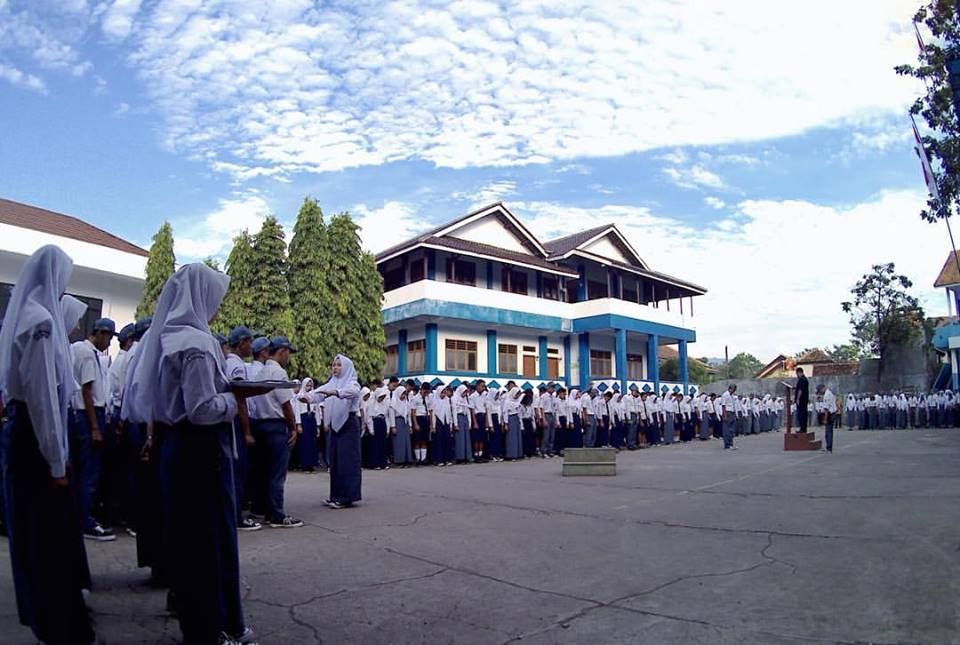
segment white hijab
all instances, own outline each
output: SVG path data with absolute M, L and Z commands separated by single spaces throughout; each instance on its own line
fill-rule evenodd
M 73 263 L 69 256 L 56 246 L 46 245 L 37 250 L 26 262 L 12 291 L 0 335 L 0 390 L 8 402 L 11 398 L 8 386 L 11 371 L 18 369 L 19 365 L 13 365 L 13 348 L 16 338 L 41 321 L 27 313 L 31 306 L 43 309 L 50 318 L 56 382 L 58 386 L 58 400 L 64 429 L 67 425 L 67 408 L 76 386 L 73 376 L 73 363 L 66 331 L 66 318 L 62 308 L 61 299 L 73 270 Z
M 334 397 L 329 397 L 324 400 L 324 410 L 329 416 L 331 429 L 338 432 L 346 422 L 350 413 L 356 410 L 356 401 Z M 318 389 L 327 390 L 331 389 L 342 390 L 352 386 L 358 383 L 353 361 L 342 354 L 338 354 L 335 359 L 341 362 L 341 371 L 340 376 L 332 376 L 329 381 Z
M 218 390 L 228 384 L 224 371 L 222 351 L 218 342 L 210 333 L 209 321 L 216 313 L 226 293 L 230 281 L 229 277 L 201 263 L 196 263 L 183 266 L 167 280 L 160 294 L 150 328 L 141 341 L 128 369 L 128 379 L 125 400 L 130 402 L 129 417 L 134 422 L 147 423 L 157 418 L 158 400 L 170 394 L 158 392 L 161 365 L 164 359 L 189 349 L 201 349 L 213 356 L 218 367 Z

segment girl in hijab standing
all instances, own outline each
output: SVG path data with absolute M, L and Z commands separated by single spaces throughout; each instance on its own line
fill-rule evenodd
M 391 397 L 390 412 L 393 418 L 392 430 L 393 464 L 405 468 L 414 461 L 412 449 L 410 432 L 411 424 L 411 409 L 410 394 L 414 385 L 411 380 L 397 388 Z
M 90 583 L 85 579 L 80 521 L 68 478 L 67 406 L 76 389 L 61 297 L 72 272 L 72 260 L 56 246 L 45 246 L 36 251 L 24 266 L 11 295 L 0 337 L 0 386 L 6 406 L 5 438 L 8 444 L 4 466 L 10 555 L 20 623 L 31 628 L 36 638 L 47 643 L 91 643 L 95 638 L 80 589 Z
M 454 454 L 456 463 L 468 463 L 473 459 L 472 445 L 472 430 L 476 424 L 474 411 L 470 408 L 468 387 L 464 384 L 460 384 L 456 389 L 452 402 L 455 415 L 455 423 L 453 428 Z
M 494 391 L 489 391 L 486 398 L 488 426 L 488 437 L 486 443 L 488 455 L 493 461 L 498 462 L 503 460 L 504 453 L 503 448 L 503 425 L 501 421 L 503 418 L 502 410 L 503 406 L 503 396 L 505 392 L 505 388 L 499 388 Z
M 323 402 L 332 432 L 328 446 L 328 458 L 330 469 L 330 491 L 329 506 L 336 509 L 348 508 L 361 499 L 361 487 L 360 422 L 359 415 L 361 390 L 352 360 L 343 355 L 337 355 L 333 361 L 331 378 L 327 383 L 307 395 L 307 399 L 313 402 Z
M 299 467 L 306 472 L 313 472 L 318 464 L 318 447 L 317 443 L 318 431 L 318 421 L 316 413 L 317 405 L 312 403 L 300 401 L 299 397 L 313 390 L 314 384 L 312 378 L 305 378 L 298 393 L 295 409 L 297 413 L 298 429 L 298 440 L 297 444 L 299 455 Z
M 134 422 L 151 422 L 163 435 L 160 468 L 165 537 L 173 556 L 169 561 L 171 589 L 176 597 L 176 608 L 185 643 L 213 643 L 252 638 L 252 633 L 244 624 L 240 595 L 235 492 L 232 460 L 235 450 L 232 422 L 244 397 L 230 393 L 222 350 L 209 331 L 209 321 L 214 317 L 227 290 L 230 278 L 202 264 L 190 264 L 181 268 L 167 281 L 160 295 L 151 328 L 134 359 L 128 397 Z
M 504 413 L 506 420 L 505 447 L 505 458 L 509 461 L 522 458 L 523 454 L 520 413 L 520 400 L 523 395 L 522 391 L 517 386 L 515 382 L 511 381 L 507 384 L 507 393 L 505 394 Z
M 387 444 L 389 429 L 392 425 L 392 420 L 390 414 L 389 388 L 380 385 L 372 394 L 368 408 L 372 430 L 370 467 L 377 470 L 383 470 L 388 468 L 387 449 Z

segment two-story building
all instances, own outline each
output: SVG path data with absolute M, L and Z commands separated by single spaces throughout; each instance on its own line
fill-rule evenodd
M 694 297 L 706 294 L 704 287 L 652 270 L 615 225 L 602 226 L 550 241 L 539 241 L 515 215 L 498 201 L 377 254 L 377 264 L 384 281 L 383 319 L 387 338 L 386 374 L 430 382 L 458 383 L 482 378 L 496 388 L 513 379 L 526 388 L 550 381 L 581 388 L 592 382 L 599 389 L 636 387 L 646 391 L 689 391 L 686 363 L 689 343 L 695 342 Z M 676 345 L 680 359 L 680 381 L 668 383 L 659 380 L 657 356 L 660 345 Z

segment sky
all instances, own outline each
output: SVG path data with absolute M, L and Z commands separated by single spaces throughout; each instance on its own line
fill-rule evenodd
M 617 224 L 651 268 L 706 286 L 710 293 L 695 302 L 696 357 L 750 352 L 765 362 L 777 354 L 848 342 L 850 325 L 839 305 L 871 265 L 893 261 L 912 281 L 928 315 L 946 315 L 946 298 L 931 286 L 950 248 L 945 226 L 920 220 L 925 195 L 906 110 L 922 88 L 892 72 L 894 65 L 916 60 L 911 19 L 919 0 L 808 0 L 804 2 L 656 0 L 432 1 L 0 0 L 0 196 L 77 216 L 145 247 L 163 220 L 173 223 L 178 262 L 226 256 L 233 236 L 274 213 L 289 229 L 305 196 L 316 197 L 326 214 L 348 211 L 360 222 L 365 246 L 374 252 L 486 203 L 501 200 L 543 240 L 608 223 Z

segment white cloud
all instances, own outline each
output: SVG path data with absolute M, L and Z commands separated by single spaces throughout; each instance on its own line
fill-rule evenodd
M 849 297 L 849 289 L 873 264 L 895 261 L 898 271 L 911 278 L 928 314 L 946 314 L 942 294 L 931 286 L 948 250 L 942 226 L 923 223 L 917 214 L 926 200 L 919 191 L 886 192 L 867 202 L 839 209 L 803 201 L 746 201 L 739 204 L 731 216 L 700 228 L 679 220 L 656 215 L 649 208 L 614 204 L 591 210 L 543 202 L 510 204 L 538 236 L 547 239 L 608 222 L 616 223 L 652 268 L 703 285 L 710 293 L 695 300 L 695 321 L 698 337 L 694 355 L 721 355 L 725 344 L 733 354 L 746 350 L 764 361 L 780 352 L 793 352 L 809 346 L 827 346 L 849 339 L 849 324 L 838 304 Z
M 704 198 L 705 203 L 712 208 L 717 209 L 723 209 L 727 204 L 721 199 L 713 196 L 709 196 Z
M 125 102 L 120 102 L 113 112 L 113 116 L 118 117 L 122 117 L 130 112 L 130 105 Z
M 892 65 L 916 58 L 909 22 L 915 5 L 904 0 L 812 1 L 787 5 L 760 0 L 713 4 L 626 0 L 569 4 L 534 0 L 517 4 L 460 2 L 446 6 L 425 0 L 390 3 L 327 3 L 320 9 L 307 0 L 254 4 L 216 0 L 185 2 L 168 0 L 150 4 L 137 13 L 127 42 L 135 49 L 130 58 L 165 121 L 165 145 L 200 159 L 212 151 L 222 170 L 246 177 L 244 167 L 316 172 L 415 158 L 450 167 L 513 165 L 626 154 L 645 150 L 772 139 L 874 113 L 902 112 L 917 90 L 915 83 L 892 73 Z M 695 185 L 713 185 L 706 174 Z
M 663 170 L 664 174 L 680 187 L 690 189 L 708 188 L 719 189 L 725 187 L 723 180 L 717 175 L 711 171 L 698 164 L 696 164 L 688 168 L 668 167 Z
M 103 12 L 101 27 L 104 34 L 108 39 L 115 42 L 124 40 L 130 33 L 133 26 L 134 18 L 142 5 L 142 0 L 116 0 Z
M 430 229 L 433 225 L 419 217 L 413 206 L 403 202 L 389 201 L 379 208 L 371 208 L 364 204 L 355 205 L 351 210 L 351 215 L 360 228 L 360 236 L 364 250 L 376 253 Z
M 208 256 L 224 260 L 232 247 L 232 239 L 245 229 L 254 235 L 260 228 L 263 221 L 271 212 L 269 205 L 262 196 L 251 193 L 220 200 L 216 209 L 198 219 L 194 217 L 187 219 L 173 221 L 175 248 L 175 252 L 179 263 L 202 260 Z
M 472 192 L 455 192 L 450 196 L 454 199 L 469 202 L 471 207 L 483 206 L 494 202 L 501 201 L 504 197 L 512 195 L 516 193 L 516 182 L 507 180 L 499 180 L 483 186 L 477 190 Z
M 16 86 L 28 89 L 43 94 L 47 94 L 47 89 L 45 84 L 42 79 L 31 74 L 27 74 L 16 68 L 4 64 L 0 61 L 0 78 Z

